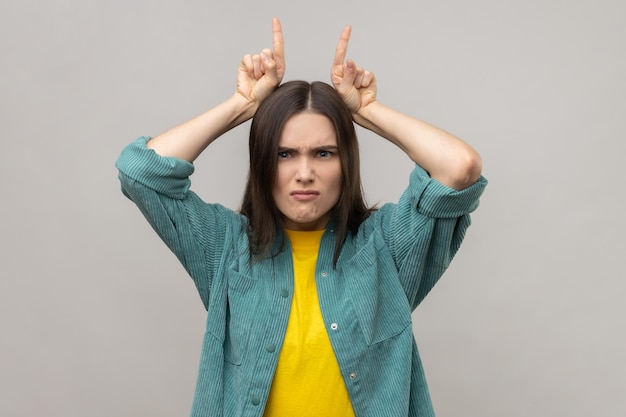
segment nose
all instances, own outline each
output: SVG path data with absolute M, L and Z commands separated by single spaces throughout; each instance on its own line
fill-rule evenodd
M 301 158 L 297 167 L 296 176 L 296 181 L 300 183 L 309 183 L 313 181 L 315 175 L 313 165 L 308 158 Z

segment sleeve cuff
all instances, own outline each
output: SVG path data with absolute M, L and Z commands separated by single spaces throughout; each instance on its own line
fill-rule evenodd
M 121 176 L 135 181 L 157 192 L 172 198 L 183 199 L 190 187 L 189 177 L 194 171 L 194 166 L 191 162 L 177 158 L 160 156 L 153 149 L 147 148 L 146 144 L 151 138 L 143 135 L 131 143 L 124 149 L 116 162 L 116 166 L 122 175 Z
M 444 185 L 434 179 L 430 178 L 423 168 L 416 166 L 414 170 L 411 174 L 410 183 L 410 188 L 413 193 L 414 203 L 418 211 L 426 216 L 436 218 L 457 218 L 473 211 L 479 206 L 479 199 L 483 192 L 487 184 L 487 180 L 482 176 L 472 185 L 464 189 L 459 191 Z

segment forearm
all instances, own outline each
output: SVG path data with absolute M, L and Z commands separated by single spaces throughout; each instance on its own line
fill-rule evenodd
M 234 94 L 233 96 L 202 114 L 178 125 L 153 138 L 146 145 L 160 155 L 174 157 L 193 162 L 207 146 L 224 133 L 251 118 L 256 110 L 256 105 L 238 94 Z
M 466 143 L 448 132 L 388 107 L 379 102 L 375 101 L 354 115 L 355 122 L 385 138 L 399 147 L 416 163 L 426 170 L 430 176 L 445 185 L 458 190 L 465 188 L 473 183 L 480 177 L 482 166 L 480 157 L 476 151 Z

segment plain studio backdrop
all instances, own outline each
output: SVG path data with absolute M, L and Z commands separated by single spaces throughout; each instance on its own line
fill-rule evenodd
M 59 0 L 53 1 L 3 1 L 0 7 L 0 177 L 2 181 L 0 287 L 0 416 L 183 416 L 190 413 L 206 313 L 189 277 L 135 208 L 120 192 L 114 163 L 122 148 L 140 135 L 154 135 L 219 103 L 234 92 L 236 71 L 242 56 L 271 46 L 271 17 L 281 17 L 286 43 L 287 79 L 329 80 L 329 70 L 338 36 L 346 23 L 354 26 L 348 56 L 378 75 L 380 101 L 459 135 L 482 153 L 488 186 L 459 254 L 438 285 L 413 315 L 413 324 L 438 416 L 515 417 L 525 416 L 622 417 L 626 414 L 625 274 L 621 263 L 625 256 L 624 161 L 626 154 L 626 11 L 622 0 L 566 1 L 321 1 L 100 1 Z M 192 188 L 205 199 L 238 209 L 247 172 L 248 123 L 219 138 L 197 161 Z M 369 204 L 397 200 L 408 180 L 412 162 L 391 144 L 359 128 L 364 186 Z

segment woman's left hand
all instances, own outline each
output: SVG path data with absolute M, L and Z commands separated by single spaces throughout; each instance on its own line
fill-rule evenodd
M 353 114 L 357 113 L 370 104 L 376 101 L 376 80 L 373 73 L 357 66 L 352 59 L 346 60 L 346 54 L 351 31 L 351 26 L 346 26 L 343 31 L 336 48 L 333 64 L 331 68 L 331 80 L 334 86 L 350 110 Z
M 238 70 L 237 81 L 237 88 L 236 93 L 247 101 L 253 104 L 256 109 L 259 105 L 281 82 L 285 72 L 284 43 L 281 23 L 277 17 L 272 20 L 273 40 L 273 50 L 268 48 L 262 50 L 260 54 L 252 55 L 248 54 L 243 57 Z

